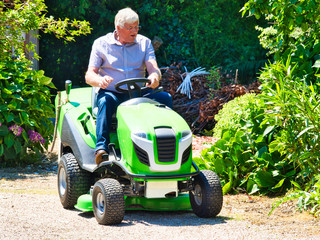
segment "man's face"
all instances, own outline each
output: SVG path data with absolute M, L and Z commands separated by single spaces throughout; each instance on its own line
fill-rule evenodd
M 137 22 L 135 22 L 130 24 L 125 22 L 124 27 L 121 27 L 117 26 L 117 30 L 119 38 L 119 41 L 123 44 L 135 42 L 134 41 L 138 33 L 139 29 L 139 23 Z

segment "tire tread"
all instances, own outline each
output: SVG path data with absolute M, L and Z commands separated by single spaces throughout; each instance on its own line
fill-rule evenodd
M 199 184 L 202 189 L 202 197 L 203 195 L 202 203 L 200 206 L 195 202 L 193 193 L 190 191 L 190 200 L 192 208 L 195 214 L 200 217 L 205 218 L 209 218 L 214 217 L 219 214 L 222 208 L 223 202 L 223 195 L 220 180 L 216 173 L 210 170 L 202 170 L 195 178 L 195 184 Z
M 91 179 L 90 178 L 90 173 L 80 168 L 80 167 L 75 157 L 72 153 L 68 153 L 64 155 L 63 155 L 59 165 L 61 164 L 62 165 L 58 167 L 64 167 L 63 165 L 65 164 L 65 169 L 67 176 L 67 185 L 66 190 L 65 197 L 61 198 L 61 195 L 60 198 L 61 202 L 64 208 L 68 209 L 72 209 L 77 202 L 77 200 L 81 195 L 86 193 L 89 192 Z M 59 183 L 58 186 L 59 188 Z

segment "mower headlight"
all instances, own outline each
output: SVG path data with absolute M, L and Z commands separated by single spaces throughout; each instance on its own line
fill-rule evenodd
M 188 138 L 192 136 L 192 132 L 189 130 L 185 130 L 181 132 L 181 138 L 183 139 L 184 138 Z
M 141 138 L 148 139 L 147 134 L 146 133 L 141 131 L 142 132 L 133 132 L 132 134 L 136 136 L 137 137 Z

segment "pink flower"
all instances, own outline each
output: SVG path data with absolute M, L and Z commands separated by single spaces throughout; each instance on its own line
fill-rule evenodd
M 42 144 L 46 143 L 45 142 L 45 141 L 41 135 L 33 130 L 29 130 L 28 133 L 29 139 L 32 140 L 30 141 L 34 143 L 39 142 Z
M 9 127 L 9 131 L 10 129 L 12 131 L 14 135 L 18 136 L 21 135 L 21 134 L 23 130 L 20 126 L 16 125 L 11 125 L 13 126 Z

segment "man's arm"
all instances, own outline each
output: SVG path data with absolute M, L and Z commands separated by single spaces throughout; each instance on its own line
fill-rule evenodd
M 152 59 L 145 62 L 148 74 L 149 74 L 148 78 L 150 81 L 150 83 L 147 83 L 146 87 L 147 86 L 151 88 L 155 88 L 159 86 L 159 82 L 161 78 L 161 72 L 159 68 L 158 69 L 157 61 L 154 59 Z
M 99 87 L 103 89 L 107 88 L 107 87 L 113 80 L 113 78 L 107 75 L 102 77 L 98 74 L 99 70 L 99 68 L 97 67 L 93 67 L 91 66 L 90 68 L 89 66 L 85 76 L 86 83 L 94 87 Z

